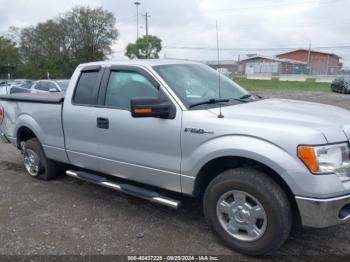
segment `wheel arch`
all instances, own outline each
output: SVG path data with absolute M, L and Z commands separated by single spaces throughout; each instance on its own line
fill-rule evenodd
M 31 128 L 25 125 L 20 125 L 22 126 L 18 127 L 16 135 L 17 148 L 20 149 L 22 148 L 21 143 L 22 142 L 24 142 L 30 139 L 35 138 L 39 140 L 39 144 L 40 142 L 40 141 L 36 132 Z
M 40 126 L 32 116 L 28 114 L 22 114 L 18 117 L 17 122 L 17 124 L 15 130 L 17 146 L 20 150 L 21 146 L 21 142 L 33 138 L 37 138 L 40 144 L 42 145 L 44 138 L 44 134 Z
M 216 177 L 223 172 L 229 169 L 242 167 L 246 168 L 250 168 L 258 170 L 264 173 L 270 177 L 274 181 L 279 185 L 286 194 L 291 204 L 295 216 L 299 222 L 300 216 L 299 211 L 293 192 L 290 187 L 280 174 L 266 164 L 251 158 L 236 156 L 222 156 L 211 160 L 204 165 L 199 171 L 196 177 L 194 184 L 193 196 L 198 199 L 202 199 L 205 191 L 210 182 Z

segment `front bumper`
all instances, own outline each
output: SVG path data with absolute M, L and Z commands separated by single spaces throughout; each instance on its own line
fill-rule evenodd
M 321 228 L 328 227 L 350 221 L 350 194 L 345 196 L 325 199 L 319 199 L 303 197 L 296 196 L 295 198 L 298 206 L 302 224 L 303 226 L 310 227 Z

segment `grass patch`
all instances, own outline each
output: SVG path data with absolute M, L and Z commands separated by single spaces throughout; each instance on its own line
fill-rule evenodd
M 254 80 L 242 79 L 240 80 L 235 80 L 236 84 L 237 83 L 246 89 L 250 91 L 291 91 L 295 90 L 306 91 L 315 91 L 330 92 L 330 83 L 317 83 L 313 81 L 300 82 L 294 81 L 290 81 L 268 80 Z

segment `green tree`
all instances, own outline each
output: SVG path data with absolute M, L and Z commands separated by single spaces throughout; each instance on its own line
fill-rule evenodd
M 10 26 L 6 33 L 5 32 L 5 37 L 9 39 L 17 45 L 15 46 L 19 46 L 20 41 L 21 29 L 21 28 L 14 26 Z
M 118 36 L 118 32 L 115 28 L 115 19 L 113 14 L 100 8 L 92 9 L 88 7 L 77 7 L 57 18 L 49 20 L 34 27 L 23 28 L 20 33 L 19 48 L 22 59 L 24 63 L 20 68 L 19 72 L 23 77 L 34 78 L 45 78 L 48 70 L 53 78 L 63 78 L 70 77 L 77 65 L 81 63 L 105 59 L 111 52 L 111 46 Z
M 24 28 L 21 33 L 20 46 L 21 55 L 25 65 L 21 67 L 23 75 L 27 77 L 30 76 L 34 78 L 44 78 L 48 70 L 53 77 L 58 78 L 64 77 L 71 72 L 65 68 L 66 62 L 70 62 L 66 60 L 65 35 L 62 27 L 56 20 L 49 20 L 46 22 L 40 23 L 35 27 Z
M 161 43 L 161 39 L 155 36 L 150 35 L 137 39 L 136 43 L 131 43 L 127 46 L 125 55 L 132 59 L 136 58 L 141 59 L 155 59 L 159 58 L 159 52 L 160 52 L 162 48 Z
M 20 58 L 18 50 L 15 43 L 9 39 L 2 36 L 0 36 L 0 78 L 6 78 L 8 73 L 13 74 L 20 63 Z
M 67 48 L 69 51 L 71 57 L 75 59 L 77 63 L 81 63 L 86 62 L 106 59 L 107 55 L 111 54 L 112 51 L 111 46 L 118 37 L 118 32 L 114 25 L 116 21 L 114 16 L 111 12 L 98 8 L 92 9 L 88 7 L 77 7 L 62 16 L 59 21 L 63 28 L 65 35 Z

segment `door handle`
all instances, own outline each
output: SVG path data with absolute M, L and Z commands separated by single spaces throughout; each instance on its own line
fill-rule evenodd
M 109 129 L 109 120 L 108 118 L 104 118 L 98 117 L 97 120 L 97 128 L 108 129 Z

